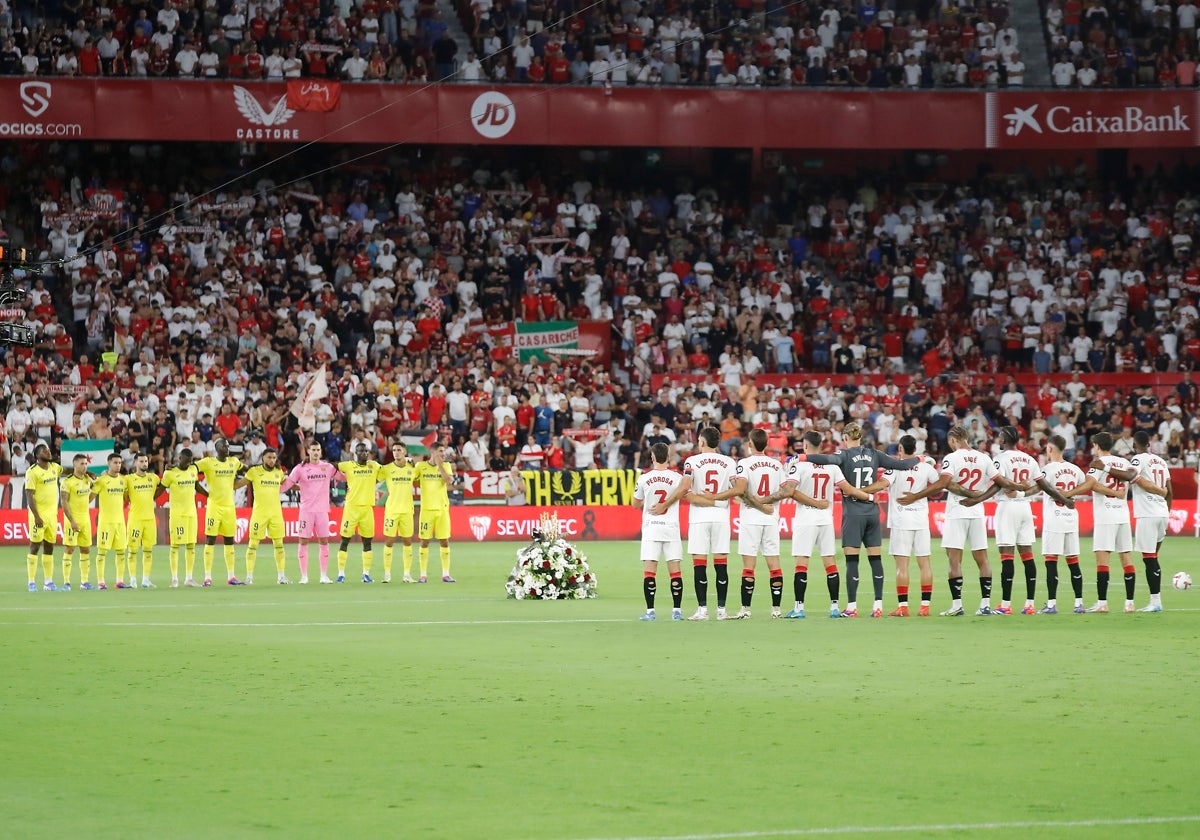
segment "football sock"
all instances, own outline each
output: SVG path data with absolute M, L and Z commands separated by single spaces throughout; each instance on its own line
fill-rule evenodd
M 656 578 L 654 573 L 650 572 L 644 572 L 643 587 L 643 593 L 647 609 L 650 610 L 654 608 L 656 589 Z
M 1109 567 L 1105 565 L 1101 566 L 1097 565 L 1097 595 L 1099 601 L 1106 601 L 1110 574 Z
M 126 577 L 126 569 L 127 565 L 126 552 L 118 550 L 115 551 L 116 573 L 116 580 L 119 582 L 124 581 Z
M 1126 595 L 1126 600 L 1130 601 L 1134 600 L 1136 584 L 1136 572 L 1135 568 L 1131 563 L 1123 566 L 1124 579 Z
M 348 552 L 344 550 L 339 549 L 336 556 L 337 570 L 339 576 L 343 576 L 346 568 L 348 556 Z
M 406 545 L 402 545 L 402 554 L 403 572 L 406 576 L 410 574 L 413 557 L 413 546 L 410 544 Z
M 903 606 L 906 606 L 908 602 L 908 586 L 897 586 L 896 589 L 898 603 Z
M 727 563 L 714 561 L 715 583 L 718 607 L 723 609 L 726 605 L 729 582 L 728 578 Z
M 421 546 L 418 551 L 420 576 L 425 578 L 427 575 L 429 552 L 429 548 L 426 546 Z
M 308 546 L 306 542 L 298 547 L 298 557 L 301 576 L 306 577 L 308 573 Z
M 670 575 L 670 589 L 672 600 L 672 605 L 675 610 L 681 608 L 684 586 L 683 588 L 682 572 L 672 572 Z
M 190 580 L 193 576 L 196 554 L 196 549 L 195 545 L 188 545 L 184 547 L 185 561 L 185 570 L 186 578 Z
M 948 584 L 953 601 L 957 603 L 961 601 L 963 584 L 963 576 L 958 576 L 948 578 Z
M 1161 591 L 1161 569 L 1157 554 L 1143 554 L 1143 561 L 1149 589 L 1151 595 L 1158 595 Z
M 881 556 L 877 555 L 869 555 L 868 560 L 872 575 L 874 601 L 881 602 L 883 598 L 884 580 L 884 570 Z
M 230 542 L 226 542 L 223 547 L 224 561 L 226 568 L 228 578 L 235 578 L 236 565 L 234 545 Z
M 285 571 L 286 565 L 285 549 L 282 539 L 277 539 L 273 545 L 273 551 L 277 572 L 282 575 Z
M 27 554 L 27 565 L 28 581 L 31 583 L 36 582 L 36 574 L 38 559 L 37 554 Z
M 142 548 L 142 573 L 143 579 L 149 579 L 152 573 L 153 559 L 153 548 Z
M 450 549 L 448 545 L 447 546 L 441 547 L 440 554 L 442 573 L 443 577 L 450 576 Z
M 52 553 L 43 551 L 42 556 L 42 564 L 44 579 L 45 583 L 53 582 L 54 574 L 54 558 Z
M 707 591 L 708 587 L 707 572 L 707 561 L 697 560 L 693 560 L 693 567 L 694 589 L 698 606 L 703 607 L 707 607 Z
M 846 579 L 847 585 L 847 598 L 849 603 L 856 603 L 856 599 L 859 580 L 859 561 L 857 557 L 851 558 L 848 556 L 846 561 L 847 571 Z
M 1005 553 L 1000 555 L 1001 563 L 1001 571 L 1002 601 L 1007 604 L 1011 601 L 1011 597 L 1015 572 L 1015 565 L 1013 555 Z
M 321 543 L 319 546 L 319 559 L 320 571 L 322 576 L 327 576 L 330 554 L 328 543 Z
M 107 552 L 98 552 L 97 555 L 96 561 L 97 583 L 104 583 L 106 579 L 106 570 Z
M 992 577 L 980 577 L 981 597 L 985 600 L 990 600 L 992 589 Z
M 64 554 L 62 561 L 63 579 L 65 584 L 70 584 L 73 564 L 73 556 Z
M 1036 593 L 1037 573 L 1036 563 L 1032 554 L 1024 554 L 1020 555 L 1024 570 L 1026 586 L 1026 601 L 1032 601 L 1035 597 Z
M 797 603 L 803 603 L 805 599 L 808 580 L 807 567 L 798 563 L 795 567 L 794 578 L 794 598 Z
M 383 550 L 383 563 L 385 576 L 390 575 L 392 567 L 394 550 L 394 545 L 385 544 Z
M 827 582 L 827 587 L 831 603 L 838 604 L 840 597 L 840 574 L 836 563 L 832 563 L 826 566 Z
M 247 551 L 245 560 L 247 576 L 253 577 L 256 564 L 257 553 L 259 542 L 252 540 L 247 544 Z
M 927 606 L 931 603 L 932 585 L 921 585 L 921 604 Z
M 1068 565 L 1074 597 L 1081 600 L 1083 596 L 1083 576 L 1082 571 L 1079 566 L 1078 556 L 1069 556 L 1065 559 Z
M 1045 559 L 1045 564 L 1047 588 L 1047 598 L 1052 601 L 1056 599 L 1058 584 L 1059 580 L 1057 556 L 1047 556 Z
M 81 576 L 81 582 L 89 582 L 91 578 L 91 565 L 92 565 L 90 553 L 86 553 L 81 556 L 80 562 Z
M 373 550 L 364 550 L 362 553 L 363 574 L 369 576 L 373 565 Z
M 213 566 L 214 562 L 215 546 L 211 544 L 206 543 L 203 552 L 203 556 L 204 576 L 206 580 L 211 579 Z
M 169 559 L 169 564 L 171 572 L 171 576 L 173 580 L 178 578 L 178 569 L 179 565 L 178 556 L 179 547 L 172 545 L 170 550 Z
M 780 607 L 782 602 L 783 580 L 782 570 L 770 571 L 769 585 L 773 607 Z
M 755 570 L 746 569 L 742 571 L 741 584 L 741 603 L 743 607 L 748 608 L 751 606 L 755 585 Z

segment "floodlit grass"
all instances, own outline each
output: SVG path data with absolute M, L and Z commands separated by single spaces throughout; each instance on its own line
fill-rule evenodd
M 1109 596 L 1118 613 L 1075 617 L 1065 575 L 1059 593 L 1068 615 L 829 621 L 822 575 L 810 584 L 808 620 L 770 621 L 765 580 L 761 580 L 751 622 L 671 623 L 664 568 L 656 624 L 641 623 L 641 575 L 635 543 L 598 543 L 585 546 L 601 578 L 595 602 L 505 602 L 502 589 L 517 543 L 455 545 L 455 584 L 277 587 L 268 551 L 262 550 L 255 587 L 169 591 L 165 549 L 156 561 L 157 591 L 26 593 L 23 549 L 0 550 L 0 709 L 4 723 L 0 805 L 8 838 L 267 837 L 602 838 L 693 835 L 801 836 L 844 827 L 933 826 L 1032 823 L 1022 831 L 1037 836 L 1195 837 L 1200 822 L 1111 822 L 1200 816 L 1195 780 L 1200 733 L 1195 723 L 1200 593 L 1170 590 L 1170 574 L 1185 569 L 1200 579 L 1197 542 L 1169 539 L 1163 553 L 1166 613 L 1124 616 L 1119 571 Z M 935 574 L 935 610 L 948 604 L 943 561 Z M 979 589 L 970 567 L 963 600 L 974 607 Z M 690 570 L 685 570 L 685 612 L 694 608 Z M 1094 564 L 1085 558 L 1088 601 L 1094 597 Z M 785 611 L 791 604 L 791 571 L 785 560 Z M 885 604 L 895 605 L 890 560 Z M 1139 576 L 1138 605 L 1148 591 Z

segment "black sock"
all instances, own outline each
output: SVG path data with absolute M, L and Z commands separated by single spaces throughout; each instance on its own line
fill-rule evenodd
M 1026 583 L 1026 597 L 1028 601 L 1034 601 L 1036 590 L 1037 570 L 1035 561 L 1031 558 L 1022 560 L 1024 568 Z
M 882 560 L 879 555 L 869 555 L 868 560 L 872 575 L 873 591 L 875 601 L 883 601 L 884 577 L 884 572 Z
M 857 592 L 859 581 L 859 560 L 856 556 L 852 558 L 848 556 L 846 561 L 847 569 L 846 582 L 847 584 L 847 598 L 849 602 L 856 603 Z
M 672 605 L 675 610 L 681 608 L 684 587 L 683 584 L 682 575 L 672 575 L 670 578 L 670 589 L 672 600 Z
M 781 606 L 783 586 L 783 578 L 782 571 L 775 571 L 770 574 L 769 583 L 772 602 L 772 606 L 776 608 Z
M 1136 574 L 1133 565 L 1125 567 L 1124 575 L 1124 579 L 1126 595 L 1126 600 L 1131 601 L 1134 599 L 1136 586 Z
M 951 594 L 953 600 L 957 601 L 961 600 L 963 585 L 963 576 L 958 576 L 948 578 L 948 583 Z
M 840 573 L 835 565 L 832 572 L 827 572 L 827 586 L 831 603 L 835 604 L 839 602 L 840 594 Z
M 1159 595 L 1161 592 L 1161 568 L 1157 555 L 1143 555 L 1143 559 L 1149 590 L 1151 595 Z
M 654 607 L 656 591 L 656 578 L 652 575 L 645 575 L 643 582 L 643 589 L 646 606 L 648 610 L 653 609 Z
M 991 599 L 992 583 L 992 577 L 988 577 L 981 577 L 980 580 L 981 595 L 983 599 Z
M 1078 563 L 1068 563 L 1074 597 L 1081 600 L 1083 596 L 1083 575 Z
M 1001 559 L 1001 570 L 1002 600 L 1006 602 L 1010 602 L 1015 574 L 1015 561 L 1011 558 L 1006 557 Z
M 1045 560 L 1045 565 L 1048 596 L 1048 600 L 1055 600 L 1056 598 L 1059 579 L 1058 566 L 1058 561 Z
M 707 607 L 707 591 L 708 587 L 707 572 L 707 564 L 702 565 L 694 565 L 693 569 L 694 573 L 694 587 L 698 606 L 703 607 Z
M 1110 570 L 1105 566 L 1102 570 L 1098 570 L 1097 575 L 1097 591 L 1098 599 L 1102 601 L 1106 601 L 1110 575 Z
M 741 603 L 744 608 L 750 608 L 755 586 L 755 578 L 752 573 L 749 575 L 743 574 L 741 581 Z
M 726 604 L 729 583 L 728 578 L 727 564 L 714 562 L 715 584 L 718 608 L 724 609 Z
M 808 573 L 806 568 L 802 571 L 798 569 L 794 575 L 794 597 L 797 602 L 804 603 L 808 581 Z

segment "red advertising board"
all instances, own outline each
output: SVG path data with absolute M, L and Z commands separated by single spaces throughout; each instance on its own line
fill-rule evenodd
M 332 88 L 300 97 L 283 82 L 250 82 L 59 78 L 39 79 L 0 79 L 0 139 L 45 139 L 312 142 L 567 146 L 627 146 L 790 149 L 1040 149 L 1189 147 L 1197 145 L 1200 108 L 1196 92 L 1184 90 L 1094 91 L 856 91 L 821 89 L 742 91 L 693 88 L 623 88 L 520 86 L 365 84 L 340 84 L 334 108 Z

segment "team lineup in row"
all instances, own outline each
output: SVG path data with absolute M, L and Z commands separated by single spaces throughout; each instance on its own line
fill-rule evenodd
M 949 564 L 950 605 L 941 616 L 964 616 L 962 557 L 968 550 L 977 566 L 982 597 L 976 615 L 1011 615 L 1017 557 L 1022 563 L 1026 589 L 1022 615 L 1058 613 L 1059 560 L 1066 562 L 1074 597 L 1073 613 L 1107 613 L 1110 566 L 1115 553 L 1124 576 L 1125 612 L 1162 611 L 1159 549 L 1166 534 L 1172 492 L 1168 464 L 1148 450 L 1148 435 L 1138 432 L 1131 460 L 1112 455 L 1113 437 L 1105 431 L 1090 438 L 1094 458 L 1087 473 L 1063 458 L 1066 442 L 1058 435 L 1048 437 L 1045 464 L 1017 449 L 1018 430 L 1002 427 L 996 456 L 971 449 L 968 430 L 957 426 L 948 433 L 951 450 L 936 468 L 930 459 L 914 456 L 917 442 L 909 435 L 900 439 L 900 459 L 861 444 L 862 432 L 853 422 L 845 427 L 842 451 L 822 456 L 820 434 L 804 434 L 804 452 L 785 463 L 767 455 L 767 434 L 759 428 L 749 434 L 750 456 L 736 460 L 719 452 L 720 432 L 712 427 L 701 430 L 699 452 L 686 458 L 682 473 L 668 468 L 669 451 L 663 443 L 652 446 L 653 468 L 639 477 L 633 500 L 642 508 L 643 620 L 654 621 L 658 562 L 667 561 L 674 620 L 682 620 L 683 556 L 678 504 L 689 502 L 688 552 L 692 558 L 697 609 L 689 620 L 708 620 L 708 564 L 711 557 L 715 576 L 718 620 L 749 618 L 760 556 L 767 565 L 773 618 L 804 619 L 809 563 L 818 557 L 826 574 L 830 618 L 856 618 L 860 555 L 865 548 L 873 582 L 872 617 L 883 617 L 882 525 L 876 494 L 888 490 L 888 517 L 898 605 L 888 616 L 909 617 L 909 567 L 915 556 L 920 573 L 920 616 L 929 616 L 933 585 L 928 497 L 947 492 L 942 544 Z M 1084 607 L 1077 497 L 1093 494 L 1096 602 Z M 780 500 L 796 501 L 792 546 L 795 563 L 793 610 L 782 613 L 784 575 L 780 560 Z M 730 528 L 729 503 L 735 500 L 741 504 L 738 546 L 742 561 L 739 612 L 726 612 Z M 983 501 L 997 501 L 994 530 L 1001 566 L 1001 601 L 992 606 L 992 574 Z M 1035 604 L 1038 570 L 1032 549 L 1037 538 L 1032 503 L 1044 500 L 1041 536 L 1047 598 L 1040 611 Z M 840 600 L 841 576 L 836 560 L 832 504 L 837 491 L 843 494 L 842 541 L 848 602 L 843 610 Z M 1135 605 L 1136 573 L 1131 554 L 1135 548 L 1142 556 L 1150 592 L 1149 603 L 1139 611 Z M 1137 527 L 1134 534 L 1127 497 L 1131 494 Z
M 121 456 L 109 455 L 106 472 L 94 477 L 87 469 L 87 456 L 77 455 L 67 476 L 44 443 L 38 446 L 26 479 L 30 541 L 27 565 L 29 592 L 38 592 L 36 576 L 40 552 L 45 591 L 70 590 L 75 552 L 80 554 L 80 588 L 107 590 L 107 557 L 115 553 L 117 589 L 138 588 L 137 553 L 141 554 L 141 588 L 156 588 L 152 580 L 153 549 L 158 538 L 157 499 L 164 489 L 168 493 L 171 587 L 211 586 L 216 540 L 222 540 L 227 585 L 252 584 L 258 547 L 265 540 L 272 542 L 278 583 L 287 584 L 282 493 L 299 488 L 299 583 L 308 584 L 308 544 L 319 543 L 320 583 L 344 583 L 349 545 L 356 533 L 362 544 L 362 583 L 372 583 L 376 491 L 381 482 L 387 489 L 384 517 L 383 582 L 391 582 L 394 544 L 402 542 L 403 582 L 426 583 L 430 541 L 439 542 L 442 582 L 455 583 L 450 574 L 450 524 L 448 488 L 455 470 L 437 447 L 426 461 L 413 462 L 403 442 L 392 444 L 393 461 L 385 465 L 369 459 L 366 445 L 356 447 L 353 460 L 334 465 L 323 460 L 322 445 L 312 442 L 306 448 L 306 460 L 285 474 L 275 449 L 266 449 L 259 464 L 249 467 L 230 455 L 226 441 L 217 440 L 214 455 L 194 461 L 192 451 L 183 449 L 177 466 L 159 475 L 148 471 L 149 457 L 137 455 L 134 472 L 123 474 Z M 234 491 L 249 486 L 253 497 L 243 579 L 237 578 L 234 542 L 237 524 Z M 329 577 L 330 491 L 335 482 L 347 485 L 335 579 Z M 198 530 L 197 495 L 206 497 L 202 582 L 194 578 Z M 414 488 L 420 488 L 419 577 L 411 577 L 415 510 Z M 61 505 L 63 516 L 62 587 L 54 581 L 54 554 Z M 92 583 L 92 500 L 96 500 L 96 584 Z M 183 582 L 179 576 L 179 553 L 186 557 Z

